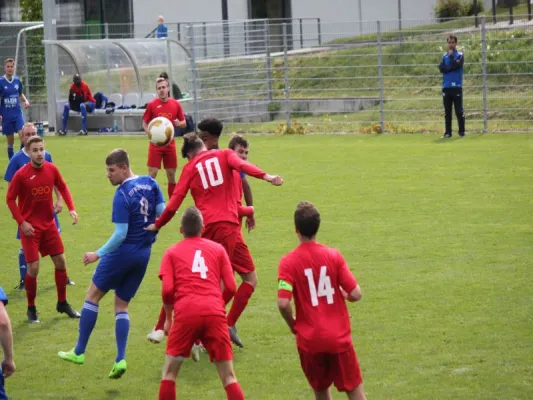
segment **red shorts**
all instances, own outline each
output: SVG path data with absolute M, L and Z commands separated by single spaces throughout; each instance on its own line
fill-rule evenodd
M 202 237 L 213 241 L 222 245 L 225 249 L 231 261 L 233 256 L 240 231 L 240 226 L 226 222 L 217 222 L 210 224 L 206 225 Z
M 167 343 L 166 354 L 173 357 L 182 357 L 186 358 L 190 357 L 191 349 L 193 345 L 197 340 L 201 341 L 210 356 L 210 361 L 228 361 L 233 359 L 232 348 L 228 330 L 227 320 L 225 316 L 198 316 L 189 318 L 175 319 L 169 334 Z
M 324 391 L 330 387 L 333 382 L 338 391 L 343 392 L 351 391 L 358 387 L 362 382 L 362 375 L 354 348 L 352 346 L 351 349 L 341 353 L 320 353 L 314 354 L 298 349 L 302 368 L 310 385 L 314 390 L 319 392 Z
M 161 163 L 163 163 L 164 169 L 176 169 L 178 165 L 175 140 L 172 140 L 167 146 L 163 146 L 159 147 L 151 143 L 149 144 L 149 148 L 147 166 L 150 167 L 160 169 L 161 167 Z
M 246 243 L 245 242 L 241 232 L 239 229 L 238 237 L 237 235 L 234 251 L 232 256 L 230 260 L 234 271 L 240 274 L 246 274 L 255 271 L 255 266 L 252 259 L 251 254 Z
M 42 230 L 35 228 L 33 237 L 27 237 L 20 231 L 21 239 L 21 244 L 23 249 L 26 262 L 30 263 L 39 259 L 39 252 L 42 257 L 59 255 L 64 253 L 64 247 L 59 233 L 56 224 L 52 223 L 49 228 Z

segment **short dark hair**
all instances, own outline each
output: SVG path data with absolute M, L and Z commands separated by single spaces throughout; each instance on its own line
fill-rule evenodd
M 36 143 L 44 143 L 43 139 L 41 137 L 37 136 L 31 136 L 26 143 L 25 148 L 25 149 L 29 149 L 31 145 L 31 144 Z
M 184 158 L 188 158 L 188 154 L 204 146 L 203 142 L 196 133 L 189 133 L 183 136 L 183 142 L 181 150 L 182 157 Z
M 166 73 L 168 72 L 162 72 L 159 76 L 159 78 L 163 78 L 168 80 L 169 78 L 168 74 Z
M 112 150 L 106 158 L 106 164 L 107 166 L 114 165 L 125 165 L 128 167 L 130 166 L 129 157 L 127 151 L 119 148 L 120 149 L 116 149 Z
M 199 209 L 193 206 L 187 209 L 182 216 L 181 221 L 181 226 L 183 233 L 185 237 L 193 237 L 200 236 L 202 230 L 203 224 L 203 218 L 201 213 Z
M 7 58 L 6 60 L 5 58 L 4 65 L 4 66 L 8 63 L 13 63 L 16 61 L 12 58 Z
M 449 35 L 447 39 L 447 42 L 451 40 L 455 42 L 456 44 L 458 41 L 458 40 L 456 36 L 452 34 L 453 35 Z
M 237 146 L 241 146 L 247 149 L 249 145 L 247 140 L 241 135 L 236 134 L 231 138 L 229 142 L 228 147 L 234 151 Z
M 320 226 L 321 219 L 320 214 L 318 210 L 312 203 L 306 201 L 302 201 L 297 204 L 296 210 L 294 214 L 294 218 L 295 226 L 299 233 L 303 236 L 310 239 L 316 235 Z
M 208 133 L 213 136 L 220 137 L 221 133 L 222 135 L 223 126 L 222 122 L 220 120 L 213 118 L 208 118 L 201 120 L 197 127 L 201 131 L 207 132 Z

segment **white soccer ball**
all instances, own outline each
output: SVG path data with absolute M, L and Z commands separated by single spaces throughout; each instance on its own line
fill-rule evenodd
M 149 123 L 148 128 L 148 136 L 150 140 L 154 145 L 159 146 L 167 146 L 171 142 L 174 135 L 174 126 L 172 122 L 168 119 L 164 117 L 156 117 Z

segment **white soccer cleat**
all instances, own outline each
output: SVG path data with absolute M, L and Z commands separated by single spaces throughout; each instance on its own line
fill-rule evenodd
M 155 344 L 158 344 L 162 342 L 165 336 L 165 334 L 163 330 L 153 330 L 152 332 L 147 335 L 147 340 Z
M 193 361 L 198 362 L 200 359 L 200 355 L 201 347 L 198 345 L 194 344 L 191 351 L 191 356 Z

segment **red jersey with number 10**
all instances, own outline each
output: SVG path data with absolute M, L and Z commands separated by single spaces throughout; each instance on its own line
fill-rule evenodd
M 290 299 L 294 295 L 296 314 L 295 329 L 298 348 L 310 353 L 337 353 L 345 351 L 352 346 L 350 320 L 346 304 L 340 289 L 342 287 L 348 294 L 357 287 L 357 282 L 339 251 L 315 242 L 310 242 L 302 244 L 281 259 L 278 272 L 278 279 L 282 280 L 292 287 L 281 285 L 277 296 Z
M 229 149 L 213 150 L 201 152 L 192 159 L 185 165 L 173 194 L 163 213 L 155 224 L 158 230 L 167 223 L 179 209 L 190 188 L 196 207 L 201 211 L 205 225 L 220 222 L 227 222 L 239 225 L 237 196 L 236 195 L 234 170 L 241 171 L 252 177 L 262 178 L 266 173 L 254 165 L 240 159 L 234 151 Z
M 166 299 L 172 299 L 174 303 L 175 318 L 184 318 L 200 316 L 225 316 L 225 307 L 220 284 L 221 280 L 229 291 L 235 292 L 236 284 L 229 258 L 225 250 L 221 245 L 206 239 L 195 237 L 186 239 L 170 247 L 165 253 L 161 265 L 159 275 L 163 281 L 163 293 L 164 303 L 169 304 Z

